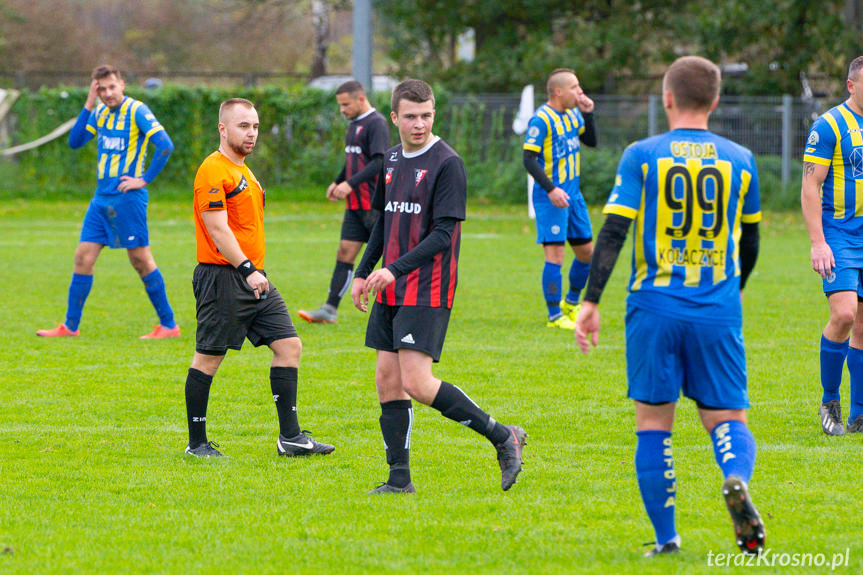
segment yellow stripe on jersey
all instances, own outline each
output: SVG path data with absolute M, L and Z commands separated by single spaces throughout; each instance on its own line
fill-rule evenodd
M 129 128 L 128 147 L 126 153 L 126 157 L 122 173 L 129 174 L 129 169 L 132 163 L 135 159 L 138 151 L 138 140 L 140 131 L 134 119 L 136 113 L 142 102 L 136 101 L 129 111 L 128 117 L 129 121 Z M 130 175 L 138 176 L 137 172 L 134 172 Z M 143 147 L 142 152 L 147 150 Z
M 851 138 L 852 146 L 855 148 L 863 146 L 863 137 L 860 132 L 860 126 L 853 114 L 844 106 L 839 106 L 839 110 L 846 122 Z M 863 215 L 863 180 L 855 179 L 855 210 L 854 215 L 857 216 Z M 842 175 L 844 178 L 844 171 Z
M 105 171 L 107 158 L 107 154 L 102 154 L 99 159 L 98 163 L 97 172 L 97 179 L 101 179 L 105 177 Z
M 644 252 L 645 248 L 643 238 L 644 238 L 645 214 L 645 190 L 644 183 L 642 183 L 641 198 L 636 221 L 636 228 L 634 236 L 634 254 L 635 276 L 631 287 L 631 291 L 637 291 L 641 286 L 647 275 L 648 269 L 647 263 Z M 648 164 L 644 163 L 641 167 L 642 173 L 642 182 L 646 181 L 648 170 Z
M 741 223 L 757 223 L 761 221 L 762 217 L 761 211 L 753 214 L 742 214 L 742 208 L 745 202 L 746 195 L 748 194 L 752 176 L 750 172 L 743 170 L 741 172 L 741 181 L 740 196 L 738 208 L 738 216 Z M 735 252 L 737 243 L 735 239 Z
M 638 210 L 631 208 L 627 206 L 619 205 L 606 205 L 603 209 L 603 215 L 619 215 L 631 219 L 635 219 L 639 213 Z
M 103 106 L 97 109 L 97 128 L 101 128 L 105 126 L 105 124 L 107 117 L 107 107 Z
M 117 115 L 117 124 L 116 129 L 120 130 L 124 129 L 127 122 L 129 118 L 129 110 L 132 99 L 127 98 L 121 106 L 119 111 Z M 141 104 L 136 102 L 136 106 L 137 105 Z M 134 113 L 134 110 L 131 111 Z
M 144 166 L 143 166 L 146 156 L 147 147 L 150 139 L 149 135 L 146 135 L 141 145 L 141 150 L 136 164 L 134 173 L 135 177 L 139 177 L 143 176 L 144 172 Z
M 110 155 L 110 165 L 108 173 L 108 177 L 117 177 L 119 174 L 119 168 L 120 164 L 121 154 L 115 153 Z
M 93 135 L 97 135 L 97 129 L 92 126 L 88 124 L 86 126 L 86 130 L 89 132 Z
M 542 148 L 545 174 L 551 179 L 553 174 L 552 149 L 552 121 L 544 110 L 540 110 L 537 115 L 546 123 L 546 136 L 542 144 Z
M 834 133 L 837 143 L 834 149 L 834 153 L 831 165 L 832 169 L 833 185 L 833 206 L 834 208 L 833 219 L 844 219 L 845 215 L 845 183 L 844 172 L 845 168 L 842 153 L 840 132 L 836 121 L 830 113 L 822 115 Z
M 811 162 L 820 165 L 829 167 L 831 164 L 831 160 L 805 154 L 803 158 L 803 162 Z

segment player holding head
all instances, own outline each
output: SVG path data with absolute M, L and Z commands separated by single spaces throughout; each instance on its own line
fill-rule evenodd
M 433 377 L 432 364 L 440 359 L 456 287 L 462 221 L 466 214 L 466 178 L 464 164 L 456 152 L 432 132 L 435 113 L 434 95 L 430 86 L 419 80 L 407 80 L 394 87 L 391 119 L 397 128 L 401 143 L 385 153 L 383 176 L 373 198 L 373 208 L 380 213 L 350 291 L 356 308 L 367 311 L 369 293 L 378 293 L 367 324 L 366 345 L 377 350 L 376 385 L 382 411 L 380 422 L 390 471 L 388 480 L 370 493 L 414 493 L 409 470 L 410 435 L 413 417 L 411 398 L 426 404 L 486 437 L 497 449 L 504 491 L 510 489 L 521 469 L 521 452 L 527 435 L 520 427 L 499 424 L 471 400 L 459 387 Z M 382 255 L 384 268 L 371 272 Z
M 117 68 L 103 64 L 93 71 L 88 95 L 83 108 L 69 135 L 69 146 L 77 150 L 97 135 L 97 189 L 85 216 L 78 245 L 74 257 L 74 271 L 69 289 L 66 320 L 55 328 L 37 331 L 37 335 L 45 337 L 78 336 L 84 305 L 93 284 L 94 266 L 103 247 L 126 248 L 130 262 L 141 278 L 160 323 L 140 339 L 159 339 L 181 336 L 167 297 L 164 279 L 155 262 L 149 246 L 147 219 L 148 192 L 146 187 L 161 172 L 174 148 L 172 141 L 165 130 L 145 104 L 124 95 L 125 83 Z M 144 166 L 147 148 L 151 142 L 156 150 L 147 170 Z
M 575 73 L 569 69 L 556 69 L 550 75 L 547 82 L 548 101 L 538 109 L 529 122 L 523 148 L 523 165 L 534 179 L 533 202 L 536 215 L 537 242 L 543 245 L 545 260 L 542 276 L 542 288 L 548 311 L 547 326 L 573 330 L 580 293 L 587 280 L 593 250 L 591 225 L 586 204 L 579 188 L 581 142 L 594 148 L 598 141 L 593 117 L 594 102 L 585 95 Z M 575 255 L 569 270 L 569 291 L 562 300 L 562 268 L 565 252 L 564 241 L 570 243 Z
M 278 415 L 280 431 L 277 441 L 277 453 L 284 456 L 327 454 L 334 450 L 333 446 L 317 442 L 300 430 L 296 409 L 298 367 L 302 346 L 283 299 L 264 273 L 265 244 L 263 218 L 265 196 L 262 187 L 245 163 L 245 158 L 254 150 L 259 130 L 258 114 L 252 102 L 237 97 L 221 103 L 219 114 L 220 148 L 208 156 L 197 170 L 194 186 L 194 210 L 198 263 L 193 276 L 197 318 L 196 349 L 186 380 L 185 391 L 189 437 L 186 453 L 198 457 L 214 457 L 222 455 L 206 437 L 206 413 L 211 382 L 228 349 L 240 350 L 246 337 L 254 346 L 267 345 L 273 353 L 270 371 L 271 388 Z
M 718 66 L 703 58 L 691 56 L 676 59 L 663 78 L 663 101 L 671 131 L 630 145 L 622 155 L 614 186 L 603 212 L 608 216 L 599 234 L 586 293 L 577 321 L 575 338 L 584 353 L 597 344 L 600 325 L 598 303 L 633 220 L 636 224 L 626 320 L 626 359 L 629 397 L 635 401 L 637 440 L 635 467 L 642 499 L 655 531 L 656 545 L 647 555 L 676 552 L 681 542 L 675 527 L 676 482 L 672 452 L 672 424 L 680 391 L 696 402 L 702 423 L 712 440 L 715 457 L 725 479 L 722 492 L 733 521 L 737 544 L 744 553 L 758 553 L 764 546 L 765 528 L 750 498 L 747 485 L 754 471 L 755 441 L 745 422 L 748 401 L 741 309 L 742 289 L 756 261 L 759 241 L 758 224 L 761 217 L 757 171 L 751 151 L 708 131 L 708 119 L 719 100 L 720 76 Z
M 347 200 L 335 268 L 331 279 L 328 298 L 325 304 L 313 311 L 299 310 L 298 315 L 306 321 L 320 323 L 335 323 L 337 319 L 337 309 L 342 297 L 350 287 L 353 274 L 353 264 L 363 244 L 367 242 L 377 213 L 371 209 L 371 195 L 376 185 L 383 161 L 383 154 L 389 146 L 389 129 L 387 120 L 370 104 L 361 83 L 351 80 L 340 85 L 335 93 L 341 114 L 350 121 L 345 138 L 345 163 L 340 173 L 328 187 L 326 197 L 332 201 Z
M 828 299 L 830 315 L 820 340 L 820 373 L 823 392 L 819 413 L 822 429 L 827 435 L 843 435 L 846 429 L 843 425 L 839 392 L 843 366 L 847 362 L 850 379 L 850 410 L 847 429 L 848 433 L 863 433 L 863 312 L 863 206 L 863 197 L 857 184 L 863 172 L 863 158 L 860 154 L 863 140 L 863 55 L 850 62 L 846 86 L 850 94 L 846 101 L 823 114 L 813 124 L 805 147 L 801 195 L 802 209 L 811 244 L 810 256 L 813 270 L 822 277 L 823 290 Z

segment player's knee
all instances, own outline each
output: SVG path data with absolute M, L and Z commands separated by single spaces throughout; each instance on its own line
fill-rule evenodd
M 282 365 L 294 366 L 298 365 L 302 350 L 302 344 L 299 337 L 290 337 L 277 340 L 269 345 L 274 355 L 275 364 Z
M 844 333 L 850 331 L 855 320 L 856 312 L 856 308 L 840 308 L 831 310 L 830 322 L 834 325 L 834 327 L 840 330 Z

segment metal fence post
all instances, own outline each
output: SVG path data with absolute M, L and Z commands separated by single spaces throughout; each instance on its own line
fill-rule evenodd
M 658 116 L 657 112 L 659 101 L 658 95 L 654 94 L 648 94 L 648 136 L 651 137 L 658 133 Z
M 790 172 L 792 136 L 792 122 L 793 100 L 791 95 L 786 94 L 782 96 L 782 134 L 781 157 L 781 182 L 784 187 L 790 182 Z

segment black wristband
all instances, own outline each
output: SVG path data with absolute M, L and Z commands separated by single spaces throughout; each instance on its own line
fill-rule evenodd
M 256 271 L 259 271 L 249 259 L 245 259 L 236 269 L 242 275 L 244 279 Z

